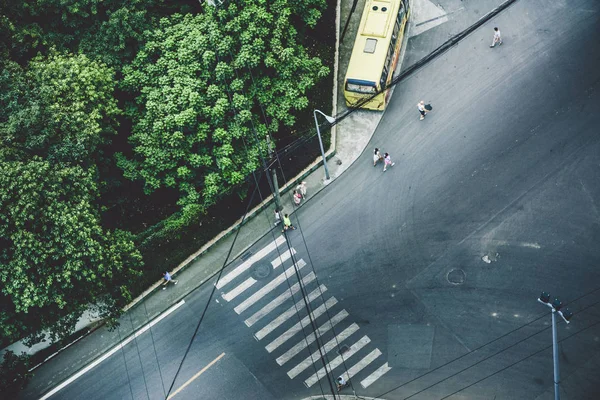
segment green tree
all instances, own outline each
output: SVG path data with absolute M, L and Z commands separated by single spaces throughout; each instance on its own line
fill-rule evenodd
M 84 55 L 70 55 L 56 54 L 47 58 L 39 57 L 31 61 L 27 69 L 23 70 L 14 63 L 7 65 L 0 76 L 0 103 L 2 107 L 0 114 L 0 143 L 5 147 L 17 150 L 29 155 L 37 155 L 52 162 L 67 163 L 83 163 L 88 164 L 95 159 L 98 146 L 108 140 L 115 133 L 116 119 L 120 112 L 113 94 L 115 89 L 115 80 L 113 71 L 104 64 L 90 60 Z
M 0 365 L 0 388 L 4 398 L 17 398 L 20 390 L 24 388 L 30 378 L 33 374 L 28 371 L 31 366 L 29 356 L 24 353 L 17 355 L 11 351 L 6 351 L 1 353 L 0 352 L 0 357 L 2 357 Z
M 0 336 L 3 342 L 16 340 L 48 328 L 59 338 L 71 333 L 77 319 L 83 311 L 92 308 L 103 317 L 117 317 L 122 306 L 131 300 L 129 287 L 141 266 L 141 257 L 129 236 L 123 232 L 107 232 L 101 228 L 95 202 L 97 193 L 93 172 L 78 166 L 64 167 L 35 157 L 27 162 L 16 161 L 0 162 L 0 279 L 2 283 L 0 297 Z
M 49 49 L 55 48 L 61 51 L 77 52 L 80 41 L 84 41 L 84 50 L 92 51 L 91 56 L 98 56 L 113 67 L 114 55 L 126 55 L 137 48 L 135 41 L 138 34 L 152 25 L 157 18 L 177 12 L 187 13 L 199 8 L 198 2 L 185 0 L 66 0 L 0 0 L 0 55 L 6 55 L 14 61 L 24 64 L 37 53 L 47 54 Z M 128 49 L 119 48 L 124 44 L 132 47 Z M 109 53 L 96 52 L 103 49 Z M 122 30 L 114 29 L 120 26 Z
M 162 187 L 178 188 L 181 193 L 180 205 L 186 210 L 203 211 L 220 197 L 242 183 L 260 165 L 259 154 L 265 154 L 265 134 L 279 130 L 280 124 L 291 126 L 295 123 L 294 112 L 308 107 L 307 91 L 329 72 L 319 58 L 311 57 L 299 41 L 291 19 L 298 16 L 288 2 L 278 1 L 270 5 L 267 1 L 229 1 L 226 7 L 217 9 L 207 6 L 201 15 L 177 15 L 161 20 L 159 29 L 145 32 L 145 44 L 130 66 L 124 68 L 123 88 L 136 95 L 136 103 L 125 111 L 135 124 L 130 139 L 134 153 L 132 157 L 119 156 L 119 163 L 128 178 L 143 180 L 147 193 Z M 263 108 L 268 119 L 266 124 L 261 115 Z

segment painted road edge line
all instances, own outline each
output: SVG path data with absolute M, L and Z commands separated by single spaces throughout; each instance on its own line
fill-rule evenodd
M 192 382 L 205 372 L 208 369 L 223 357 L 226 356 L 224 352 L 221 354 L 202 369 L 187 381 L 180 387 L 174 392 L 167 397 L 167 400 L 168 400 L 172 398 L 177 394 L 180 392 Z
M 116 346 L 87 366 L 66 380 L 39 399 L 40 400 L 46 400 L 91 370 L 107 359 L 136 338 L 166 317 L 185 303 L 183 299 L 182 300 L 160 315 L 151 322 L 138 330 L 136 333 L 130 336 L 121 343 Z

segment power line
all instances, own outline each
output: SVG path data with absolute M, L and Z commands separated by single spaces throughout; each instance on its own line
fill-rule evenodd
M 443 364 L 433 369 L 395 387 L 375 397 L 379 398 L 384 396 L 417 380 L 428 375 L 465 357 L 474 353 L 483 348 L 508 336 L 517 331 L 522 329 L 547 316 L 547 312 L 532 320 L 480 346 L 466 353 Z M 600 290 L 600 286 L 570 301 L 567 305 L 575 302 Z M 532 336 L 534 336 L 541 331 L 540 331 L 515 344 L 516 345 Z M 581 312 L 590 307 L 587 307 L 577 312 Z M 548 329 L 549 327 L 542 330 Z M 466 368 L 467 369 L 474 365 Z M 514 345 L 509 347 L 513 347 Z
M 212 289 L 198 323 L 181 361 L 173 378 L 165 397 L 167 399 L 172 390 L 178 376 L 185 360 L 197 335 L 197 334 L 205 316 L 212 299 L 217 288 L 217 285 L 215 284 Z M 238 237 L 241 229 L 238 229 L 230 246 L 222 267 L 221 268 L 218 273 L 216 283 L 219 281 L 230 257 Z M 244 224 L 247 215 L 257 190 L 256 186 L 247 204 L 247 206 L 241 221 L 239 224 L 240 228 Z
M 465 371 L 486 361 L 518 345 L 539 334 L 551 328 L 552 327 L 548 326 L 528 336 L 505 348 L 500 350 L 492 355 L 488 356 L 473 364 L 467 367 L 462 369 L 455 373 L 443 379 L 438 381 L 415 393 L 403 399 L 406 400 L 411 398 L 455 376 L 460 374 Z M 591 307 L 600 303 L 600 301 L 586 307 L 578 312 L 579 313 Z
M 517 364 L 553 347 L 549 345 L 536 352 L 513 363 L 487 376 L 476 381 L 471 384 L 464 387 L 442 398 L 439 400 L 443 400 L 475 385 L 491 377 L 512 367 Z M 564 338 L 557 342 L 561 343 L 595 326 L 600 324 L 600 320 L 583 329 Z
M 294 271 L 304 304 L 307 310 L 310 322 L 314 325 L 314 321 L 311 315 L 312 311 L 307 300 L 307 295 L 301 278 L 299 272 L 296 261 L 293 256 L 290 244 L 285 234 L 286 244 L 292 260 Z M 264 170 L 266 174 L 268 182 L 272 192 L 276 191 L 276 186 L 269 175 L 265 159 L 259 150 L 259 156 L 263 164 Z M 305 332 L 304 327 L 297 304 L 293 295 L 291 296 L 294 301 L 294 306 L 301 330 L 308 347 L 308 336 Z M 235 116 L 237 117 L 238 113 L 233 101 L 229 84 L 224 80 L 229 99 Z M 260 150 L 260 142 L 257 136 L 254 122 L 250 119 L 253 135 L 257 146 Z M 265 201 L 258 181 L 254 172 L 252 173 L 261 201 Z M 289 290 L 291 291 L 291 286 L 287 274 L 287 270 L 283 269 Z M 249 154 L 245 139 L 241 138 L 246 149 L 246 153 Z M 322 357 L 323 356 L 319 341 L 317 340 L 317 345 Z M 329 379 L 331 393 L 335 395 L 333 391 L 333 385 Z M 261 106 L 266 125 L 268 125 L 264 111 Z M 322 395 L 324 395 L 324 389 L 319 381 Z M 313 361 L 313 367 L 317 374 L 316 365 Z M 239 78 L 238 71 L 234 69 L 237 78 Z M 229 51 L 230 56 L 233 61 L 233 54 Z M 278 254 L 281 260 L 281 255 L 277 246 Z M 318 339 L 316 336 L 316 328 L 314 331 L 315 339 Z M 275 236 L 273 229 L 271 229 L 273 237 Z M 218 53 L 216 58 L 219 59 Z M 242 88 L 242 94 L 244 93 Z

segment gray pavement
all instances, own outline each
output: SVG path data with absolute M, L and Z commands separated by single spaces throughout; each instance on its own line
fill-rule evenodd
M 302 178 L 309 183 L 309 201 L 294 215 L 303 230 L 291 232 L 288 241 L 308 263 L 303 272 L 313 271 L 349 315 L 343 327 L 355 322 L 371 341 L 357 358 L 377 349 L 392 369 L 364 390 L 358 382 L 380 365 L 368 366 L 354 387 L 361 396 L 400 398 L 440 398 L 466 387 L 451 398 L 551 398 L 551 360 L 548 350 L 477 383 L 477 381 L 549 345 L 548 330 L 529 340 L 524 339 L 547 326 L 548 318 L 534 321 L 543 311 L 534 299 L 543 288 L 569 302 L 593 290 L 599 283 L 597 245 L 599 218 L 596 204 L 600 194 L 597 178 L 600 148 L 596 130 L 600 123 L 598 26 L 599 6 L 591 0 L 578 2 L 576 7 L 539 0 L 517 3 L 490 23 L 398 86 L 371 142 L 371 135 L 380 114 L 362 112 L 371 123 L 338 125 L 339 150 L 330 163 L 336 180 L 324 186 L 322 169 Z M 214 282 L 210 277 L 222 264 L 231 235 L 218 243 L 176 274 L 180 285 L 152 294 L 128 312 L 118 332 L 99 329 L 41 367 L 22 397 L 35 399 L 183 297 L 186 304 L 149 332 L 57 395 L 56 398 L 162 398 L 161 382 L 170 383 Z M 183 398 L 301 398 L 327 391 L 326 386 L 302 386 L 309 373 L 291 381 L 262 343 L 250 335 L 268 322 L 248 330 L 235 310 L 241 301 L 226 302 L 218 291 L 175 387 L 179 386 L 222 353 L 227 355 L 177 396 Z M 564 398 L 591 398 L 600 385 L 588 368 L 598 364 L 598 329 L 592 305 L 598 296 L 591 293 L 571 305 L 578 312 L 571 327 L 560 326 L 561 339 L 592 326 L 564 342 L 562 358 Z M 442 23 L 409 39 L 405 67 L 442 43 L 448 36 L 469 25 L 494 6 L 493 2 L 448 1 L 436 7 L 454 12 Z M 272 211 L 268 209 L 243 228 L 233 254 L 256 253 L 279 234 L 271 231 Z M 398 164 L 385 174 L 371 166 L 370 154 L 361 150 L 375 146 L 388 149 Z M 488 49 L 493 23 L 502 27 L 505 44 L 498 49 Z M 420 123 L 415 104 L 422 97 L 436 108 Z M 506 338 L 475 352 L 471 351 L 504 334 Z M 437 366 L 443 367 L 409 384 L 401 385 Z M 273 299 L 267 297 L 255 305 L 258 310 Z M 271 335 L 280 335 L 290 325 L 281 325 Z M 236 260 L 224 273 L 228 274 L 243 261 Z M 467 356 L 453 364 L 443 365 L 461 355 Z M 339 53 L 343 72 L 344 49 Z M 479 367 L 460 371 L 480 361 Z M 531 325 L 510 333 L 531 320 Z M 502 349 L 523 340 L 509 350 Z

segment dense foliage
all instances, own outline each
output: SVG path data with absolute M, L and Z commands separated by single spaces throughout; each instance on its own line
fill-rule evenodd
M 177 187 L 182 194 L 180 205 L 203 210 L 221 196 L 244 181 L 247 176 L 259 166 L 259 155 L 265 156 L 265 133 L 277 131 L 280 123 L 289 126 L 295 123 L 294 111 L 308 106 L 307 91 L 329 72 L 318 58 L 309 56 L 297 40 L 297 32 L 291 23 L 292 9 L 285 9 L 281 1 L 268 6 L 265 2 L 248 2 L 242 7 L 232 4 L 218 12 L 210 7 L 201 15 L 176 16 L 162 20 L 159 29 L 145 33 L 145 44 L 132 63 L 124 68 L 123 88 L 137 93 L 137 106 L 127 111 L 135 124 L 130 140 L 134 147 L 134 156 L 130 158 L 120 157 L 119 162 L 130 179 L 142 179 L 148 192 L 164 187 Z M 262 116 L 264 110 L 268 124 Z
M 260 166 L 260 155 L 266 155 L 265 135 L 296 124 L 298 110 L 307 109 L 310 91 L 329 71 L 303 42 L 305 30 L 314 27 L 325 7 L 325 0 L 234 0 L 217 9 L 192 0 L 0 0 L 0 341 L 3 344 L 25 337 L 34 342 L 41 329 L 50 329 L 59 338 L 69 334 L 83 311 L 92 308 L 105 317 L 116 318 L 123 304 L 130 300 L 134 281 L 143 271 L 140 236 L 149 248 L 160 223 L 150 229 L 151 235 L 137 235 L 103 226 L 103 215 L 116 204 L 133 207 L 132 197 L 145 195 L 131 192 L 136 184 L 150 197 L 164 190 L 177 194 L 180 217 L 161 225 L 172 229 L 207 211 L 209 206 L 234 190 L 242 188 L 249 175 Z
M 84 55 L 73 56 L 67 55 L 53 55 L 47 58 L 37 57 L 31 61 L 26 71 L 22 71 L 17 65 L 12 65 L 4 71 L 0 81 L 0 86 L 3 90 L 2 98 L 4 107 L 0 114 L 3 118 L 0 122 L 0 139 L 5 147 L 22 153 L 16 157 L 23 159 L 35 155 L 52 162 L 63 164 L 69 163 L 90 164 L 97 155 L 98 146 L 116 133 L 116 117 L 119 113 L 116 100 L 113 96 L 115 87 L 114 73 L 110 68 L 89 59 Z
M 127 286 L 136 275 L 135 269 L 139 269 L 141 257 L 125 232 L 105 232 L 100 225 L 94 201 L 97 193 L 92 172 L 79 166 L 65 167 L 34 157 L 26 162 L 12 161 L 0 163 L 0 186 L 2 190 L 0 201 L 0 279 L 2 283 L 0 318 L 0 333 L 3 337 L 16 338 L 29 332 L 32 327 L 47 328 L 65 319 L 77 317 L 91 305 L 96 305 L 101 315 L 108 316 L 131 299 Z

